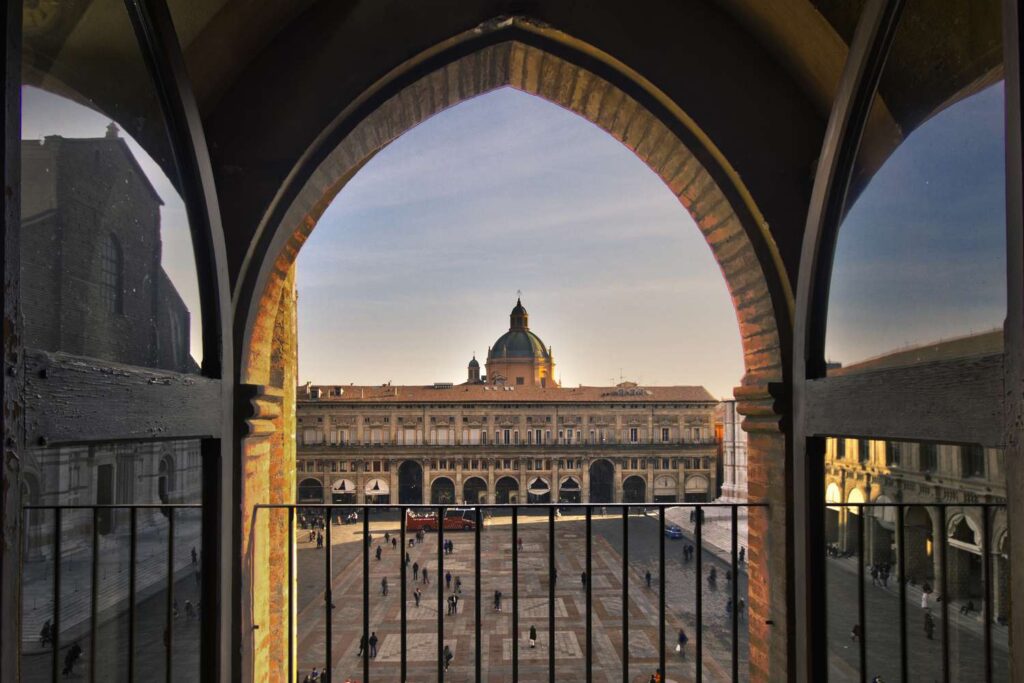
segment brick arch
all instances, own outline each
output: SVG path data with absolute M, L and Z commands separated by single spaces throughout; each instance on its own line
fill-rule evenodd
M 741 207 L 735 207 L 713 175 L 669 126 L 695 127 L 682 113 L 676 121 L 665 122 L 616 85 L 586 69 L 536 47 L 508 40 L 456 59 L 400 90 L 363 118 L 320 163 L 293 200 L 275 230 L 274 243 L 282 245 L 265 264 L 257 280 L 244 331 L 241 375 L 247 384 L 266 385 L 271 372 L 270 349 L 278 303 L 300 249 L 331 202 L 353 176 L 381 149 L 426 119 L 470 98 L 507 86 L 537 96 L 577 114 L 600 127 L 630 149 L 659 176 L 695 220 L 722 271 L 738 318 L 745 364 L 744 386 L 763 386 L 783 380 L 783 362 L 778 320 L 788 321 L 789 311 L 776 311 L 769 284 L 787 282 L 777 258 L 772 272 L 766 273 L 750 236 L 756 232 L 762 241 L 773 245 L 762 220 L 741 220 L 741 215 L 760 216 L 750 199 Z M 737 177 L 733 195 L 748 197 Z M 699 131 L 693 130 L 696 139 L 703 139 Z
M 403 88 L 405 73 L 390 74 L 324 132 L 308 156 L 321 159 L 312 171 L 299 167 L 280 193 L 280 206 L 271 207 L 247 261 L 236 299 L 241 383 L 256 386 L 248 437 L 242 443 L 245 468 L 241 506 L 266 502 L 269 490 L 291 497 L 288 487 L 272 487 L 268 483 L 294 477 L 294 454 L 283 440 L 294 417 L 295 264 L 299 251 L 328 206 L 349 181 L 376 153 L 427 118 L 470 98 L 507 86 L 536 95 L 583 117 L 619 140 L 654 171 L 693 217 L 721 269 L 737 316 L 746 372 L 735 393 L 748 435 L 749 489 L 751 498 L 772 505 L 770 514 L 751 516 L 749 549 L 751 666 L 759 678 L 784 679 L 787 666 L 766 653 L 786 650 L 786 629 L 770 626 L 788 623 L 786 568 L 789 549 L 786 526 L 786 448 L 780 415 L 786 403 L 772 390 L 786 381 L 781 337 L 790 338 L 792 297 L 782 263 L 763 218 L 741 180 L 711 142 L 671 100 L 639 75 L 594 48 L 551 33 L 529 39 L 557 44 L 551 52 L 519 40 L 502 41 L 452 59 Z M 243 619 L 244 649 L 253 653 L 250 679 L 259 679 L 265 671 L 281 671 L 287 659 L 285 650 L 265 643 L 282 643 L 288 622 L 286 604 L 279 598 L 253 604 Z M 242 575 L 258 585 L 266 580 L 253 569 L 261 565 L 257 552 L 248 546 L 249 522 L 242 523 L 243 553 L 249 559 Z M 269 545 L 284 547 L 287 530 L 276 529 Z M 580 54 L 589 69 L 555 54 Z M 255 632 L 253 624 L 270 625 Z M 269 461 L 270 476 L 262 473 Z M 442 60 L 431 54 L 432 64 Z

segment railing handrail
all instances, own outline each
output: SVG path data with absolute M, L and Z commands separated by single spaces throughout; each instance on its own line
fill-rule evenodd
M 140 503 L 138 504 L 34 504 L 23 505 L 21 509 L 28 510 L 50 510 L 59 509 L 63 510 L 80 509 L 166 509 L 174 508 L 179 509 L 202 509 L 202 503 Z
M 362 508 L 366 507 L 382 509 L 387 508 L 433 509 L 440 507 L 449 508 L 478 508 L 487 509 L 510 508 L 563 508 L 567 507 L 584 509 L 605 507 L 652 508 L 686 507 L 699 508 L 740 508 L 749 507 L 766 508 L 771 505 L 767 502 L 756 501 L 743 503 L 689 502 L 673 502 L 629 503 L 624 502 L 610 503 L 559 503 L 555 502 L 541 503 L 449 503 L 321 503 L 314 502 L 302 503 L 258 503 L 252 506 L 256 509 L 286 509 L 299 507 Z

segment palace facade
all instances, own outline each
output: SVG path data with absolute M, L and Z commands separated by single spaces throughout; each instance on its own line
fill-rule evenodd
M 510 329 L 490 347 L 483 375 L 475 356 L 468 364 L 466 382 L 415 386 L 300 386 L 297 411 L 298 495 L 299 502 L 369 503 L 453 503 L 634 502 L 709 501 L 714 497 L 717 444 L 714 432 L 714 412 L 718 402 L 703 386 L 641 386 L 627 381 L 611 387 L 561 387 L 555 379 L 553 354 L 529 328 L 526 309 L 518 301 L 510 316 Z
M 845 438 L 828 438 L 825 457 L 826 541 L 843 552 L 856 553 L 863 536 L 863 554 L 867 563 L 897 565 L 899 559 L 898 516 L 896 507 L 849 507 L 850 503 L 920 503 L 905 509 L 903 523 L 906 578 L 921 586 L 926 581 L 938 590 L 942 572 L 941 544 L 948 546 L 947 578 L 950 599 L 981 603 L 984 589 L 984 560 L 988 554 L 994 576 L 992 584 L 996 620 L 1004 620 L 1008 612 L 1009 538 L 1004 507 L 985 514 L 981 508 L 970 506 L 982 503 L 1005 504 L 1007 495 L 1003 450 L 972 444 L 951 444 Z M 829 374 L 838 375 L 931 362 L 945 358 L 969 359 L 990 355 L 1003 346 L 1001 330 L 908 349 L 843 368 L 834 368 Z M 943 509 L 927 505 L 931 503 L 947 504 Z

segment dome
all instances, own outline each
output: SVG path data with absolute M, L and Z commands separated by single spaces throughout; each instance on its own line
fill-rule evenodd
M 494 359 L 509 358 L 550 358 L 547 348 L 537 335 L 525 329 L 513 329 L 500 336 L 490 350 L 489 357 Z
M 488 359 L 513 358 L 536 358 L 549 359 L 550 355 L 546 347 L 539 337 L 530 331 L 528 327 L 528 313 L 518 298 L 517 302 L 510 315 L 510 330 L 497 339 L 488 354 Z
M 469 363 L 469 367 L 478 368 L 480 367 L 479 364 L 474 355 L 470 362 Z

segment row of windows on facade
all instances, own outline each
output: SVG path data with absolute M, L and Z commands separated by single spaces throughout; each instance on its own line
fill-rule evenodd
M 959 447 L 960 474 L 965 478 L 980 478 L 986 476 L 985 451 L 981 445 L 965 445 Z M 841 440 L 843 445 L 835 451 L 837 459 L 864 464 L 870 462 L 872 441 L 866 440 L 846 440 Z M 938 446 L 932 443 L 919 443 L 916 471 L 926 473 L 935 472 L 938 468 Z M 884 445 L 884 466 L 892 468 L 914 467 L 911 462 L 904 463 L 904 455 L 907 445 L 896 442 L 886 441 Z
M 494 430 L 491 445 L 581 445 L 615 443 L 615 430 L 593 429 L 588 431 L 567 429 L 551 430 L 527 430 L 524 437 L 518 429 Z M 382 429 L 363 430 L 362 442 L 352 440 L 353 430 L 343 429 L 326 431 L 316 428 L 304 428 L 302 432 L 302 444 L 308 446 L 325 444 L 342 445 L 357 443 L 372 445 L 424 445 L 424 429 L 396 429 L 393 441 L 389 440 Z M 434 429 L 426 430 L 427 445 L 488 445 L 489 432 L 476 428 L 462 429 L 461 440 L 456 440 L 456 429 Z M 655 431 L 658 439 L 649 439 L 646 428 L 630 427 L 621 431 L 621 438 L 617 443 L 628 444 L 655 443 L 673 443 L 678 430 L 667 427 Z M 682 430 L 684 443 L 700 443 L 709 436 L 708 430 L 700 427 L 693 427 Z
M 298 472 L 391 472 L 391 464 L 390 460 L 356 461 L 350 462 L 342 460 L 300 460 L 296 463 Z M 676 458 L 623 458 L 619 460 L 624 470 L 646 470 L 649 465 L 655 470 L 675 470 L 681 467 L 688 470 L 709 470 L 711 458 L 707 456 Z M 554 462 L 562 470 L 581 470 L 587 464 L 585 460 L 577 458 L 564 458 L 553 461 L 549 459 L 526 459 L 526 467 L 528 471 L 547 471 Z M 429 465 L 436 470 L 456 470 L 459 460 L 449 459 L 433 459 Z M 486 461 L 479 459 L 462 460 L 464 471 L 486 471 L 487 467 Z M 497 470 L 519 470 L 519 459 L 502 459 L 494 462 Z

